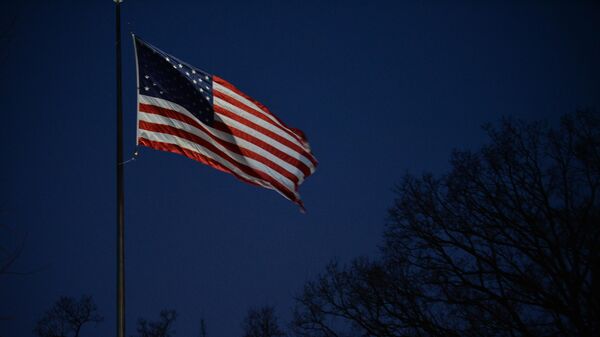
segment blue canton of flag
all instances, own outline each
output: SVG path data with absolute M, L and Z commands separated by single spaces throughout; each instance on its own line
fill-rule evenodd
M 204 123 L 211 124 L 213 120 L 212 76 L 177 59 L 144 42 L 140 38 L 135 38 L 135 45 L 137 54 L 139 89 L 141 94 L 156 97 L 175 102 L 186 109 Z

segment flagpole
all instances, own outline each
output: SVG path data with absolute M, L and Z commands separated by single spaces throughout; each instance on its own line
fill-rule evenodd
M 113 0 L 115 3 L 116 27 L 116 39 L 115 43 L 116 51 L 116 100 L 117 136 L 116 140 L 117 152 L 116 164 L 117 174 L 117 300 L 117 337 L 125 337 L 125 295 L 124 272 L 124 191 L 123 184 L 124 180 L 123 155 L 123 134 L 122 91 L 121 46 L 120 7 L 122 0 Z

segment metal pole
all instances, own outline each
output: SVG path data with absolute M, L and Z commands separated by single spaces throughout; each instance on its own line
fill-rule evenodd
M 122 108 L 121 43 L 120 20 L 120 5 L 123 0 L 114 0 L 115 4 L 116 24 L 116 87 L 117 137 L 116 141 L 117 151 L 116 166 L 117 172 L 117 337 L 125 337 L 125 310 L 124 257 L 124 191 L 123 184 L 124 180 L 123 153 L 123 117 Z

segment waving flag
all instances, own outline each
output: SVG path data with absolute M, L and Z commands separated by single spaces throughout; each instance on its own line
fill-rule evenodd
M 177 153 L 230 174 L 245 182 L 274 190 L 303 208 L 297 188 L 315 170 L 317 163 L 302 132 L 287 126 L 260 103 L 247 95 L 225 80 L 194 67 L 166 53 L 134 36 L 136 54 L 138 85 L 138 121 L 137 138 L 138 144 L 159 150 Z

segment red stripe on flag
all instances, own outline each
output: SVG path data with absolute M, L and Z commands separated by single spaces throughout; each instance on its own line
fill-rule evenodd
M 228 150 L 243 157 L 251 158 L 265 165 L 293 182 L 295 187 L 297 187 L 299 181 L 298 177 L 261 155 L 250 150 L 236 146 L 236 145 L 222 140 L 207 132 L 203 132 L 214 141 Z M 147 122 L 145 121 L 139 121 L 139 128 L 150 131 L 173 135 L 187 140 L 200 145 L 216 153 L 221 150 L 209 142 L 199 136 L 178 128 L 172 126 Z M 224 155 L 232 159 L 234 163 L 238 163 L 244 165 L 222 151 L 218 155 L 222 157 Z M 272 179 L 277 179 L 273 177 Z
M 140 137 L 139 140 L 139 144 L 158 150 L 179 154 L 207 165 L 227 173 L 231 174 L 240 180 L 256 186 L 264 187 L 241 176 L 222 165 L 215 160 L 199 153 L 174 144 L 155 141 Z M 271 181 L 268 179 L 258 178 L 269 184 L 287 198 L 300 206 L 304 210 L 303 202 L 297 197 L 297 195 L 276 181 Z M 243 172 L 251 176 L 256 176 L 247 172 Z M 252 172 L 260 173 L 257 170 Z
M 230 96 L 215 89 L 213 92 L 213 96 L 217 97 L 234 106 L 241 109 L 259 119 L 279 129 L 287 134 L 296 140 L 300 144 L 304 144 L 304 141 L 296 134 L 286 127 L 281 125 L 279 122 L 267 117 L 264 113 L 262 113 Z M 269 116 L 274 117 L 270 113 Z
M 304 177 L 310 176 L 310 168 L 304 164 L 304 163 L 267 143 L 247 133 L 219 121 L 215 121 L 212 127 L 222 132 L 227 133 L 245 140 L 255 145 L 260 147 L 297 168 L 303 173 Z M 177 111 L 147 104 L 139 103 L 139 110 L 146 113 L 155 114 L 170 118 L 175 119 L 200 129 L 206 129 L 203 125 L 194 119 Z
M 270 111 L 267 107 L 258 101 L 244 93 L 232 84 L 221 78 L 213 74 L 213 81 L 225 87 L 248 100 L 258 106 L 259 108 L 272 117 L 287 130 L 289 134 L 295 138 L 303 145 L 306 141 L 302 136 L 295 133 L 284 123 L 276 116 L 272 113 Z
M 303 173 L 304 177 L 311 175 L 310 168 L 306 164 L 301 161 L 271 145 L 266 142 L 259 139 L 241 130 L 239 130 L 231 126 L 219 121 L 214 121 L 212 127 L 220 131 L 234 135 L 234 136 L 245 140 L 255 145 L 260 147 L 281 159 L 285 161 L 289 164 L 295 167 Z
M 215 160 L 211 158 L 194 151 L 192 151 L 174 144 L 150 140 L 146 138 L 141 137 L 137 140 L 139 144 L 147 147 L 162 151 L 169 152 L 177 154 L 182 155 L 223 172 L 228 173 L 236 177 L 237 179 L 255 186 L 263 187 L 263 186 L 243 177 L 232 171 Z
M 306 151 L 301 147 L 287 139 L 257 124 L 242 117 L 237 114 L 219 106 L 214 105 L 215 112 L 228 117 L 252 129 L 254 129 L 268 137 L 286 146 L 302 155 L 308 159 L 315 167 L 317 164 L 316 160 Z

